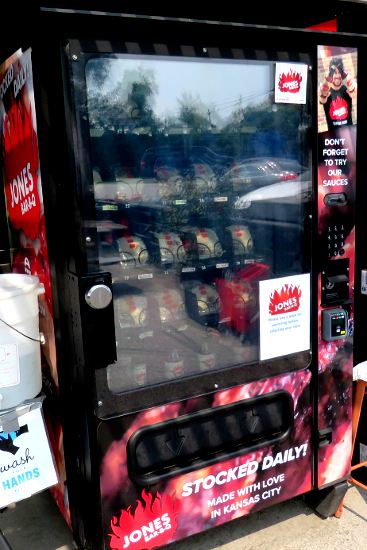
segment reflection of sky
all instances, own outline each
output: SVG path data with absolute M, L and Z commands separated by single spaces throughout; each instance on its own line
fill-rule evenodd
M 122 78 L 125 70 L 139 69 L 140 74 L 154 74 L 157 90 L 155 97 L 154 110 L 156 115 L 163 117 L 177 115 L 179 106 L 178 101 L 186 95 L 197 100 L 204 114 L 209 107 L 212 115 L 215 111 L 220 119 L 225 119 L 234 111 L 251 103 L 257 103 L 265 100 L 270 90 L 274 88 L 272 80 L 274 63 L 265 63 L 222 61 L 192 60 L 155 58 L 151 59 L 141 57 L 137 59 L 126 58 L 115 60 L 111 75 L 110 83 L 111 89 Z

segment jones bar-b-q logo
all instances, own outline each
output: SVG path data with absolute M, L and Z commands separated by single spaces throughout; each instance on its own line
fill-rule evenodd
M 330 108 L 330 116 L 332 120 L 342 120 L 347 119 L 348 115 L 348 106 L 347 102 L 343 99 L 339 97 L 338 97 L 332 101 Z
M 270 315 L 275 315 L 297 311 L 300 306 L 300 299 L 302 292 L 299 286 L 295 286 L 286 284 L 279 290 L 275 290 L 270 296 L 269 307 L 269 311 Z
M 278 85 L 279 90 L 282 92 L 299 93 L 302 80 L 302 75 L 295 71 L 289 70 L 287 74 L 283 73 L 279 76 Z
M 176 507 L 176 501 L 174 497 L 163 495 L 162 498 L 158 492 L 155 497 L 143 490 L 141 498 L 133 511 L 131 505 L 126 511 L 122 510 L 119 518 L 113 517 L 111 524 L 113 534 L 110 534 L 110 548 L 113 550 L 123 550 L 127 549 L 136 550 L 148 550 L 168 543 L 172 538 L 177 526 L 176 516 L 177 512 Z

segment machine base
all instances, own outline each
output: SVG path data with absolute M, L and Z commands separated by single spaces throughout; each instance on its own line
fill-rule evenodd
M 334 516 L 338 509 L 348 489 L 348 484 L 346 480 L 324 489 L 317 489 L 305 495 L 305 501 L 307 505 L 314 509 L 317 514 L 323 518 Z

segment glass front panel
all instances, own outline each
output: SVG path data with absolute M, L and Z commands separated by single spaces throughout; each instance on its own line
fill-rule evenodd
M 86 76 L 94 192 L 99 245 L 97 266 L 91 262 L 90 268 L 112 272 L 118 361 L 107 369 L 109 390 L 117 393 L 188 376 L 259 361 L 259 280 L 306 273 L 310 270 L 309 236 L 304 225 L 310 211 L 311 191 L 310 155 L 308 140 L 310 114 L 308 104 L 279 104 L 274 101 L 275 61 L 237 61 L 116 55 L 91 58 L 86 65 Z

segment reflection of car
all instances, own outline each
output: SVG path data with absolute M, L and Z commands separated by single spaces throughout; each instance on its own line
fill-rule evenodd
M 251 206 L 269 203 L 273 205 L 298 204 L 307 202 L 311 200 L 312 190 L 311 174 L 308 170 L 302 176 L 290 181 L 279 182 L 264 186 L 249 192 L 239 197 L 235 204 L 235 209 L 249 209 Z
M 311 173 L 307 170 L 301 177 L 288 181 L 278 182 L 252 190 L 239 196 L 235 203 L 235 209 L 245 211 L 246 223 L 251 229 L 251 233 L 256 244 L 256 252 L 260 258 L 272 258 L 271 267 L 273 273 L 299 273 L 304 267 L 302 258 L 307 257 L 310 237 L 305 223 L 311 213 L 312 185 Z
M 160 156 L 155 160 L 153 168 L 153 174 L 156 179 L 160 181 L 167 181 L 179 177 L 185 173 L 187 169 L 184 157 L 178 153 L 169 153 L 169 154 Z
M 192 177 L 202 176 L 197 171 L 201 169 L 196 165 L 206 166 L 205 171 L 219 175 L 229 168 L 233 162 L 233 158 L 227 155 L 218 154 L 208 147 L 204 146 L 181 147 L 179 146 L 157 146 L 148 148 L 142 156 L 140 163 L 140 177 L 147 178 L 168 179 L 172 174 L 177 175 L 185 176 L 191 173 Z
M 230 186 L 234 191 L 240 191 L 246 188 L 256 188 L 280 182 L 296 179 L 305 169 L 298 161 L 290 159 L 274 158 L 252 158 L 244 161 L 236 165 L 225 173 L 222 178 L 223 183 Z
M 202 146 L 193 146 L 190 151 L 190 163 L 194 165 L 196 164 L 206 166 L 212 170 L 216 177 L 220 176 L 226 171 L 230 169 L 233 164 L 234 160 L 231 156 L 223 154 L 217 153 L 208 147 Z

